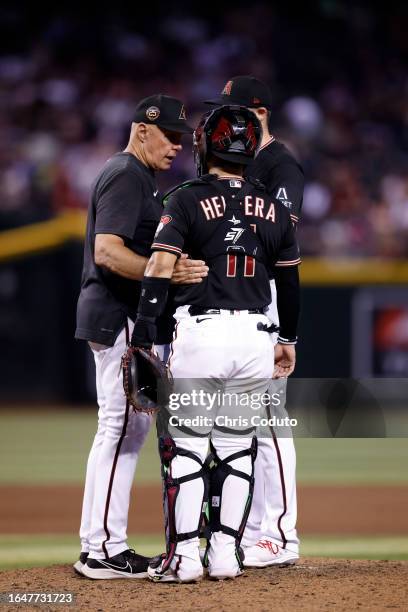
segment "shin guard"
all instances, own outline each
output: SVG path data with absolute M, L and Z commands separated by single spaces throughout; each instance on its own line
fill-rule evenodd
M 168 569 L 175 554 L 177 543 L 200 535 L 200 529 L 203 518 L 203 510 L 200 514 L 197 527 L 194 531 L 183 533 L 178 533 L 176 525 L 176 503 L 180 490 L 180 485 L 187 482 L 198 478 L 202 478 L 204 482 L 204 492 L 202 504 L 202 509 L 206 504 L 206 496 L 208 496 L 208 469 L 202 463 L 197 456 L 190 452 L 177 447 L 174 441 L 171 437 L 161 437 L 159 440 L 159 450 L 162 467 L 163 499 L 163 506 L 165 522 L 166 550 L 166 557 L 161 570 L 163 574 Z M 199 464 L 201 469 L 197 471 L 178 478 L 172 477 L 172 461 L 178 455 L 187 457 L 194 460 Z
M 241 541 L 252 503 L 254 484 L 254 465 L 257 453 L 257 438 L 253 437 L 251 446 L 247 449 L 234 453 L 222 461 L 217 455 L 213 446 L 211 444 L 211 449 L 213 456 L 213 464 L 210 470 L 209 513 L 209 519 L 205 534 L 208 542 L 206 554 L 204 560 L 204 565 L 207 565 L 207 559 L 211 535 L 216 532 L 220 531 L 235 538 L 236 546 L 236 553 L 239 564 L 242 568 L 242 559 L 239 550 Z M 221 522 L 221 513 L 223 498 L 223 490 L 225 481 L 230 475 L 245 479 L 249 484 L 248 495 L 240 524 L 237 530 Z M 251 475 L 233 468 L 230 464 L 231 462 L 245 456 L 251 456 Z

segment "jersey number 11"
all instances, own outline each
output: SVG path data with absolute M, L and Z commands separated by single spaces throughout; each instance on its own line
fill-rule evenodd
M 227 254 L 227 270 L 226 277 L 236 277 L 237 273 L 237 255 Z M 244 268 L 244 277 L 255 277 L 255 260 L 253 257 L 245 255 Z

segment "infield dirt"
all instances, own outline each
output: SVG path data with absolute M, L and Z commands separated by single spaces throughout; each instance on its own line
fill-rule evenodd
M 384 610 L 390 608 L 398 610 L 407 610 L 408 589 L 408 561 L 376 561 L 317 559 L 304 558 L 293 568 L 268 568 L 260 570 L 246 570 L 244 575 L 233 581 L 213 582 L 207 579 L 195 585 L 155 584 L 145 580 L 124 580 L 92 581 L 76 575 L 71 566 L 63 565 L 41 568 L 7 571 L 0 574 L 0 592 L 13 591 L 61 593 L 72 592 L 75 597 L 75 606 L 42 606 L 38 608 L 23 606 L 27 610 L 52 610 L 71 609 L 103 612 L 113 610 L 136 611 L 141 610 L 166 611 L 170 609 L 182 612 L 191 610 L 225 612 L 245 611 L 260 612 L 317 611 Z M 16 606 L 2 606 L 3 610 L 17 610 Z
M 299 499 L 298 526 L 300 534 L 357 534 L 361 535 L 376 534 L 399 534 L 408 533 L 408 486 L 368 486 L 298 486 Z M 79 525 L 83 488 L 79 486 L 68 485 L 58 486 L 45 485 L 27 486 L 12 485 L 0 487 L 0 533 L 77 533 Z M 163 529 L 161 490 L 159 485 L 139 485 L 133 491 L 129 523 L 129 533 L 161 533 Z

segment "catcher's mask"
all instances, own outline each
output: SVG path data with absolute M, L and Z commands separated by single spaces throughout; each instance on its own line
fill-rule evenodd
M 210 154 L 234 164 L 245 165 L 250 163 L 257 153 L 262 137 L 262 129 L 259 121 L 255 114 L 246 107 L 240 106 L 224 105 L 203 115 L 198 126 L 194 132 L 193 141 L 193 150 L 197 173 L 199 177 L 208 172 L 207 159 Z

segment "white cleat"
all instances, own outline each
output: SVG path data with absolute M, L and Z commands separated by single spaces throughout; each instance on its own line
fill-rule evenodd
M 209 578 L 213 580 L 217 580 L 234 579 L 245 572 L 238 566 L 231 568 L 218 568 L 210 566 L 208 572 Z
M 220 532 L 216 532 L 212 534 L 208 555 L 208 574 L 210 579 L 217 580 L 233 579 L 243 574 L 243 570 L 237 556 L 235 539 L 231 536 Z
M 299 555 L 281 547 L 270 540 L 265 538 L 258 541 L 256 545 L 244 549 L 244 555 L 245 555 L 243 563 L 245 567 L 251 567 L 262 568 L 271 566 L 286 567 L 295 565 L 299 559 Z
M 166 560 L 164 558 L 157 567 L 149 566 L 147 571 L 149 579 L 154 582 L 164 582 L 191 583 L 200 581 L 203 577 L 203 568 L 201 564 L 194 563 L 192 560 L 180 555 L 176 555 L 172 561 L 169 568 L 163 572 L 162 569 Z

